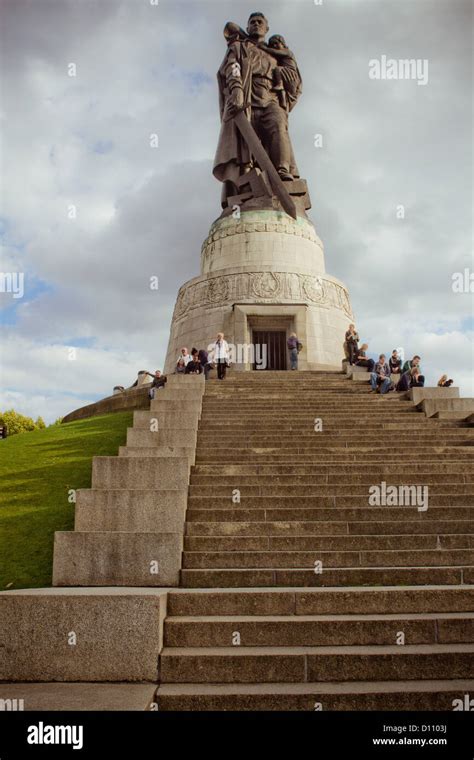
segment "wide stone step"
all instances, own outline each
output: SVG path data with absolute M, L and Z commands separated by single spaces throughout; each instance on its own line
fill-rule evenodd
M 326 711 L 452 711 L 454 704 L 465 704 L 465 695 L 474 693 L 474 680 L 453 680 L 398 681 L 318 683 L 220 684 L 163 684 L 157 689 L 156 699 L 159 711 L 307 711 L 314 712 L 317 706 Z
M 164 646 L 169 647 L 209 647 L 216 648 L 232 646 L 235 633 L 239 635 L 240 647 L 266 647 L 363 646 L 367 645 L 380 646 L 396 644 L 401 631 L 404 636 L 404 645 L 423 644 L 474 644 L 474 613 L 454 613 L 423 613 L 374 615 L 274 616 L 192 616 L 166 617 L 164 629 Z
M 437 425 L 442 429 L 438 421 L 433 418 L 428 419 L 414 408 L 404 409 L 397 409 L 392 412 L 382 408 L 374 409 L 364 409 L 358 404 L 352 409 L 341 412 L 341 402 L 338 408 L 325 408 L 318 404 L 311 404 L 306 407 L 300 406 L 293 412 L 285 412 L 281 405 L 276 405 L 274 409 L 258 407 L 246 409 L 238 406 L 226 410 L 226 422 L 233 427 L 242 426 L 243 423 L 248 424 L 250 430 L 267 429 L 271 426 L 272 420 L 278 419 L 282 423 L 281 428 L 282 433 L 289 427 L 294 428 L 298 424 L 303 426 L 318 417 L 328 424 L 338 425 L 344 428 L 352 427 L 363 432 L 361 421 L 365 422 L 373 427 L 378 423 L 390 423 L 398 425 L 417 425 L 430 430 Z M 218 428 L 218 417 L 222 410 L 222 404 L 214 409 L 203 408 L 201 419 L 201 426 Z M 459 428 L 447 426 L 447 430 Z
M 355 449 L 340 449 L 338 453 L 325 452 L 323 448 L 320 453 L 306 448 L 292 449 L 291 454 L 293 461 L 303 464 L 310 464 L 317 461 L 319 466 L 327 465 L 344 470 L 352 466 L 361 469 L 367 467 L 368 462 L 380 467 L 389 467 L 402 466 L 406 461 L 406 454 L 381 452 L 377 454 L 371 454 L 367 452 L 359 452 Z M 288 448 L 283 447 L 256 447 L 221 451 L 220 456 L 216 448 L 205 451 L 198 449 L 196 453 L 196 464 L 243 464 L 256 461 L 266 464 L 285 464 L 288 460 Z M 440 447 L 437 451 L 431 451 L 425 454 L 421 453 L 413 454 L 410 458 L 411 467 L 424 465 L 426 469 L 435 469 L 437 457 L 442 456 L 447 463 L 459 463 L 461 459 L 472 467 L 474 463 L 470 451 L 461 447 L 457 450 Z
M 288 413 L 287 403 L 289 398 L 293 401 L 303 404 L 319 404 L 334 407 L 339 399 L 343 399 L 344 403 L 351 407 L 355 406 L 359 403 L 365 408 L 381 408 L 399 410 L 411 409 L 421 413 L 421 408 L 417 409 L 417 405 L 404 394 L 394 396 L 386 394 L 382 395 L 371 393 L 369 385 L 365 388 L 340 388 L 334 387 L 326 391 L 306 391 L 299 389 L 287 389 L 281 393 L 265 394 L 260 393 L 256 388 L 245 393 L 236 390 L 226 395 L 218 394 L 212 396 L 204 395 L 203 404 L 206 408 L 214 409 L 224 402 L 233 410 L 240 401 L 247 407 L 259 407 L 264 409 L 268 406 L 275 406 L 279 404 Z
M 447 549 L 427 550 L 411 548 L 407 550 L 332 550 L 320 549 L 313 551 L 246 551 L 234 552 L 184 551 L 182 565 L 183 569 L 267 568 L 273 569 L 286 568 L 296 569 L 301 568 L 314 568 L 316 563 L 322 563 L 322 573 L 327 568 L 411 567 L 474 566 L 474 549 Z
M 344 399 L 344 409 L 346 406 L 354 412 L 358 407 L 368 411 L 375 410 L 381 410 L 399 412 L 411 411 L 418 414 L 422 413 L 412 401 L 405 400 L 399 396 L 394 397 L 369 393 L 369 388 L 359 389 L 357 394 L 353 393 L 343 394 L 338 388 L 327 394 L 319 393 L 305 393 L 288 390 L 271 396 L 262 394 L 255 390 L 245 395 L 236 391 L 231 395 L 211 397 L 206 395 L 203 399 L 203 409 L 215 410 L 221 408 L 223 400 L 231 411 L 235 411 L 241 402 L 243 409 L 254 409 L 264 411 L 270 408 L 278 408 L 288 416 L 292 410 L 287 406 L 288 398 L 295 402 L 295 413 L 299 413 L 302 407 L 319 406 L 333 409 L 341 413 L 340 399 Z
M 351 646 L 275 647 L 270 651 L 256 647 L 188 648 L 164 648 L 160 657 L 160 681 L 170 683 L 244 683 L 285 682 L 292 683 L 342 681 L 451 678 L 456 679 L 470 678 L 474 670 L 474 646 L 469 644 L 419 644 L 399 646 Z
M 290 482 L 295 487 L 317 487 L 318 493 L 335 496 L 340 495 L 366 495 L 369 489 L 360 483 L 348 485 L 327 484 L 324 475 L 298 474 L 284 475 L 249 475 L 239 474 L 231 476 L 226 475 L 219 479 L 219 488 L 221 492 L 227 489 L 227 493 L 238 487 L 242 494 L 244 488 L 259 487 L 264 491 L 267 486 L 276 485 L 283 487 L 289 487 Z M 460 473 L 444 474 L 429 473 L 416 479 L 418 484 L 429 485 L 433 492 L 440 488 L 444 491 L 449 491 L 457 486 L 474 486 L 474 471 L 462 473 L 463 469 L 460 465 Z M 203 495 L 213 491 L 216 484 L 214 476 L 198 475 L 192 474 L 190 481 L 190 495 Z M 405 483 L 398 482 L 394 485 L 411 485 L 415 483 L 406 481 Z
M 186 527 L 186 537 L 256 537 L 269 536 L 282 538 L 293 537 L 336 535 L 364 535 L 371 534 L 377 536 L 399 534 L 427 534 L 442 535 L 459 533 L 472 535 L 474 531 L 474 522 L 470 520 L 437 520 L 426 519 L 414 521 L 405 519 L 405 520 L 340 521 L 324 520 L 313 522 L 288 521 L 250 522 L 241 521 L 237 522 L 187 522 Z
M 175 617 L 182 616 L 257 615 L 261 616 L 272 615 L 298 616 L 303 615 L 381 614 L 409 613 L 470 612 L 474 609 L 474 586 L 420 586 L 392 587 L 346 587 L 302 589 L 250 589 L 242 588 L 218 590 L 199 590 L 189 591 L 182 589 L 170 591 L 168 597 L 168 615 Z
M 456 449 L 449 449 L 441 447 L 437 451 L 426 454 L 411 454 L 409 464 L 406 456 L 399 455 L 395 456 L 382 452 L 377 456 L 352 453 L 349 449 L 342 450 L 340 455 L 325 456 L 310 451 L 306 448 L 298 449 L 292 449 L 291 454 L 292 461 L 301 465 L 312 465 L 316 469 L 322 470 L 325 466 L 328 471 L 348 471 L 352 468 L 362 472 L 378 468 L 397 470 L 404 469 L 410 472 L 416 469 L 436 470 L 436 463 L 441 455 L 445 467 L 452 465 L 462 466 L 458 460 L 462 459 L 470 470 L 474 469 L 474 462 L 469 449 L 460 447 Z M 216 462 L 222 466 L 253 464 L 257 463 L 278 466 L 286 465 L 288 461 L 288 448 L 282 447 L 255 447 L 249 448 L 229 450 L 219 455 L 217 447 L 203 452 L 199 447 L 196 453 L 196 465 L 203 465 L 207 464 L 216 466 Z M 355 456 L 361 461 L 355 461 Z
M 443 535 L 433 534 L 418 534 L 414 535 L 400 534 L 387 535 L 337 535 L 315 536 L 246 536 L 212 537 L 186 536 L 184 540 L 184 552 L 210 552 L 289 551 L 294 552 L 327 550 L 326 551 L 399 550 L 413 549 L 420 550 L 433 549 L 465 549 L 474 548 L 474 535 L 462 534 Z
M 233 439 L 236 462 L 244 454 L 249 453 L 281 455 L 290 450 L 295 459 L 311 454 L 316 458 L 333 456 L 337 461 L 345 457 L 374 460 L 406 459 L 407 442 L 395 440 L 383 449 L 367 440 L 362 441 L 352 440 L 336 435 L 330 437 L 318 438 L 310 437 L 306 440 L 296 437 L 292 440 L 284 441 L 280 439 L 267 440 Z M 462 459 L 473 460 L 471 444 L 464 438 L 441 439 L 433 436 L 419 436 L 409 438 L 410 444 L 417 444 L 413 456 L 414 462 L 428 454 L 433 459 L 441 455 L 449 460 L 458 454 Z M 221 449 L 226 458 L 232 453 L 228 439 L 214 440 L 210 437 L 207 441 L 199 441 L 197 451 L 199 457 L 207 456 L 217 449 Z
M 366 482 L 371 482 L 374 478 L 391 473 L 395 475 L 406 475 L 405 480 L 414 474 L 418 477 L 443 478 L 445 474 L 453 474 L 474 473 L 474 462 L 453 463 L 442 460 L 437 463 L 436 470 L 425 464 L 412 464 L 410 460 L 403 464 L 366 465 L 362 467 L 354 465 L 348 465 L 346 469 L 356 475 L 361 474 L 366 478 Z M 340 467 L 332 467 L 327 464 L 313 463 L 268 464 L 264 463 L 242 463 L 224 464 L 219 470 L 219 477 L 225 478 L 237 475 L 305 475 L 320 476 L 325 473 L 340 473 Z M 196 476 L 214 477 L 215 483 L 215 465 L 205 464 L 197 464 L 191 470 L 191 480 Z
M 433 584 L 445 585 L 468 584 L 474 583 L 474 566 L 467 567 L 387 568 L 328 568 L 322 573 L 316 573 L 312 570 L 296 569 L 219 569 L 209 570 L 187 569 L 181 571 L 181 586 L 188 588 L 212 588 L 243 587 L 247 588 L 296 586 L 305 587 L 358 586 L 428 585 Z
M 213 428 L 206 426 L 199 430 L 199 445 L 202 446 L 214 440 L 218 440 L 228 444 L 228 435 L 231 430 L 233 441 L 250 443 L 269 442 L 293 443 L 300 439 L 309 444 L 314 441 L 320 444 L 330 445 L 334 439 L 355 444 L 360 442 L 362 446 L 375 448 L 378 444 L 374 438 L 380 434 L 380 427 L 375 424 L 369 430 L 366 426 L 364 432 L 351 428 L 342 428 L 338 425 L 330 426 L 323 424 L 323 429 L 319 431 L 314 431 L 314 420 L 310 420 L 304 427 L 293 427 L 283 431 L 274 432 L 272 437 L 270 426 L 266 432 L 259 428 L 251 431 L 242 427 L 234 428 L 230 426 Z M 474 440 L 470 428 L 456 428 L 441 430 L 434 430 L 430 427 L 415 425 L 393 427 L 382 427 L 389 433 L 390 444 L 395 445 L 414 437 L 420 442 L 433 440 L 438 441 L 440 446 L 445 442 L 457 442 L 461 440 Z M 180 440 L 166 445 L 184 445 Z M 152 445 L 157 445 L 156 440 L 151 440 Z
M 360 383 L 355 385 L 349 378 L 341 381 L 313 384 L 288 385 L 284 384 L 265 387 L 253 384 L 243 388 L 226 382 L 224 388 L 212 383 L 206 385 L 205 399 L 215 401 L 225 398 L 233 401 L 237 398 L 242 398 L 251 401 L 255 399 L 271 400 L 288 398 L 289 393 L 294 399 L 307 396 L 325 399 L 334 399 L 335 395 L 342 395 L 348 399 L 361 398 L 366 397 L 367 389 L 362 387 Z M 391 392 L 389 398 L 392 403 L 403 401 L 409 402 L 410 398 L 407 392 L 397 393 Z M 370 383 L 370 374 L 363 374 L 364 381 Z
M 244 448 L 248 446 L 267 446 L 287 445 L 292 448 L 296 445 L 316 445 L 320 447 L 349 446 L 362 449 L 380 449 L 375 437 L 380 434 L 380 429 L 371 431 L 369 435 L 364 435 L 356 431 L 346 431 L 334 428 L 333 430 L 326 429 L 319 433 L 313 432 L 313 425 L 309 424 L 305 430 L 297 428 L 282 434 L 275 433 L 273 437 L 269 429 L 264 435 L 259 431 L 251 434 L 245 429 L 220 429 L 214 432 L 208 429 L 200 431 L 197 444 L 201 448 L 208 448 L 217 442 L 229 449 L 229 433 L 238 448 Z M 471 447 L 472 436 L 466 436 L 466 429 L 454 430 L 448 430 L 446 435 L 441 431 L 420 430 L 414 427 L 412 431 L 406 428 L 402 430 L 385 429 L 390 448 L 401 448 L 410 440 L 416 438 L 417 446 L 434 446 L 438 447 L 463 445 Z M 170 443 L 160 442 L 155 438 L 144 445 L 185 445 L 185 442 Z M 131 443 L 128 445 L 143 445 L 140 443 Z
M 156 683 L 136 684 L 124 682 L 118 683 L 0 683 L 0 700 L 5 700 L 7 705 L 12 700 L 22 701 L 24 711 L 88 711 L 92 712 L 109 711 L 149 711 L 155 701 Z
M 348 465 L 353 464 L 365 466 L 368 460 L 381 464 L 385 463 L 402 464 L 406 461 L 406 454 L 385 452 L 377 454 L 352 453 L 349 449 L 340 449 L 340 453 L 328 452 L 311 452 L 308 448 L 292 449 L 292 457 L 301 463 L 314 461 L 315 457 L 322 462 L 331 462 L 334 466 L 341 465 L 344 469 Z M 212 463 L 243 462 L 256 460 L 271 463 L 285 463 L 288 459 L 288 448 L 283 447 L 270 449 L 264 448 L 253 448 L 226 450 L 217 453 L 217 448 L 205 450 L 198 449 L 196 453 L 196 463 Z M 466 459 L 470 462 L 472 458 L 470 452 L 459 449 L 455 451 L 451 449 L 444 449 L 440 447 L 437 451 L 426 453 L 416 453 L 410 456 L 413 463 L 429 462 L 435 466 L 436 456 L 442 456 L 448 463 Z
M 259 485 L 246 486 L 235 483 L 231 487 L 222 486 L 214 489 L 209 486 L 190 486 L 188 505 L 192 508 L 204 508 L 208 506 L 215 508 L 234 507 L 234 492 L 237 488 L 242 505 L 249 507 L 253 506 L 258 507 L 264 504 L 263 499 L 269 499 L 268 506 L 291 506 L 297 502 L 303 506 L 366 506 L 369 502 L 369 488 L 361 488 L 356 484 L 352 489 L 345 486 L 329 486 L 325 484 L 303 485 Z M 426 483 L 394 485 L 396 489 L 404 488 L 406 494 L 410 493 L 409 489 L 428 487 L 429 503 L 433 506 L 446 506 L 455 505 L 461 502 L 469 504 L 474 503 L 474 483 L 462 483 L 454 485 L 439 483 L 432 484 Z
M 416 507 L 370 507 L 364 508 L 334 507 L 330 509 L 320 508 L 280 508 L 276 507 L 255 509 L 233 505 L 230 509 L 188 509 L 186 517 L 187 524 L 195 522 L 205 523 L 222 522 L 311 522 L 331 520 L 342 521 L 369 521 L 373 520 L 379 522 L 387 521 L 424 520 L 429 512 L 429 519 L 444 520 L 474 520 L 474 507 L 460 506 L 454 507 L 440 507 L 432 506 L 424 512 L 418 511 Z
M 467 438 L 472 438 L 472 429 L 465 425 L 442 426 L 435 420 L 413 415 L 398 416 L 389 414 L 365 415 L 356 412 L 351 416 L 345 415 L 343 419 L 326 414 L 321 409 L 312 409 L 299 417 L 291 415 L 286 418 L 276 410 L 266 416 L 260 416 L 256 410 L 249 412 L 248 417 L 236 412 L 235 417 L 226 416 L 224 425 L 218 423 L 219 410 L 200 420 L 199 429 L 202 434 L 211 434 L 221 438 L 229 431 L 236 435 L 243 435 L 269 437 L 272 433 L 272 424 L 274 434 L 281 438 L 289 438 L 299 433 L 319 438 L 336 433 L 358 437 L 365 437 L 368 442 L 380 436 L 380 430 L 389 430 L 396 434 L 402 435 L 415 432 L 444 436 L 464 434 Z M 314 429 L 317 421 L 319 429 Z M 278 419 L 278 427 L 274 426 Z

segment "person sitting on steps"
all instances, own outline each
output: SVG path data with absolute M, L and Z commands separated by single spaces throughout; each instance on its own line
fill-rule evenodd
M 370 374 L 371 393 L 379 391 L 382 395 L 388 392 L 391 388 L 390 369 L 386 361 L 386 357 L 383 354 L 379 356 L 379 361 L 375 364 L 374 371 Z
M 199 361 L 198 352 L 197 348 L 192 348 L 191 355 L 191 361 L 187 363 L 185 370 L 185 374 L 201 374 L 203 370 Z
M 363 343 L 361 347 L 357 350 L 355 357 L 355 366 L 367 367 L 367 372 L 372 372 L 374 368 L 375 363 L 373 359 L 367 357 L 366 353 L 368 348 L 368 344 Z
M 442 375 L 437 384 L 438 387 L 450 387 L 453 383 L 454 382 L 452 379 L 448 379 L 448 377 L 446 374 Z
M 400 392 L 404 392 L 408 391 L 411 387 L 423 387 L 424 382 L 420 382 L 420 376 L 419 370 L 417 366 L 413 366 L 411 369 L 405 372 L 401 375 L 400 379 L 397 384 L 396 390 Z
M 181 350 L 176 362 L 177 366 L 184 367 L 184 369 L 187 365 L 192 359 L 192 358 L 188 351 L 187 347 L 183 347 Z M 185 371 L 183 370 L 178 370 L 181 371 Z
M 156 391 L 160 389 L 165 387 L 167 381 L 167 377 L 161 373 L 161 370 L 156 370 L 155 373 L 146 372 L 146 374 L 153 378 L 148 392 L 149 398 L 153 400 L 155 396 Z
M 413 360 L 408 360 L 404 363 L 402 371 L 403 373 L 407 372 L 414 367 L 417 367 L 419 374 L 418 378 L 419 386 L 423 388 L 425 381 L 425 377 L 421 373 L 421 369 L 420 364 L 421 360 L 420 356 L 416 355 L 411 359 Z
M 391 374 L 401 374 L 402 361 L 398 354 L 397 349 L 394 349 L 391 356 L 389 360 L 389 365 Z

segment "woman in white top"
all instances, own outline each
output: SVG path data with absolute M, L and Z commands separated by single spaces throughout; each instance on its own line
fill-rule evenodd
M 224 333 L 218 333 L 217 336 L 216 341 L 213 347 L 213 360 L 217 368 L 217 379 L 224 379 L 226 374 L 226 369 L 229 363 L 229 345 L 224 339 Z

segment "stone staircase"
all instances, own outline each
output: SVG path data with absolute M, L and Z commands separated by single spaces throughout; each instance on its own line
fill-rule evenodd
M 191 467 L 180 589 L 169 590 L 156 700 L 161 710 L 258 709 L 386 709 L 452 710 L 454 701 L 474 688 L 474 469 L 474 430 L 462 421 L 428 418 L 402 394 L 369 394 L 366 382 L 352 382 L 342 373 L 251 373 L 230 375 L 225 382 L 208 382 L 198 432 L 195 466 Z M 369 486 L 388 484 L 428 486 L 429 503 L 425 512 L 414 506 L 369 506 Z
M 118 457 L 94 457 L 91 488 L 77 491 L 75 530 L 55 534 L 53 588 L 11 590 L 0 593 L 0 701 L 24 700 L 26 710 L 212 710 L 450 710 L 474 692 L 474 484 L 472 400 L 459 400 L 457 389 L 415 389 L 409 394 L 370 395 L 366 374 L 352 372 L 232 372 L 224 382 L 193 376 L 173 376 L 147 410 L 138 410 Z M 389 484 L 428 487 L 428 510 L 412 505 L 373 506 L 369 502 L 369 487 Z M 439 411 L 465 414 L 465 419 L 435 416 Z

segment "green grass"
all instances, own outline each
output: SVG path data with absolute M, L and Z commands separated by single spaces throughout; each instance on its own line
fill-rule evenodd
M 74 530 L 74 504 L 68 501 L 68 489 L 88 488 L 91 484 L 92 456 L 97 455 L 117 455 L 119 446 L 125 443 L 127 429 L 132 423 L 132 412 L 121 412 L 69 423 L 49 428 L 16 435 L 0 442 L 0 589 L 50 586 L 52 581 L 52 566 L 54 531 Z

